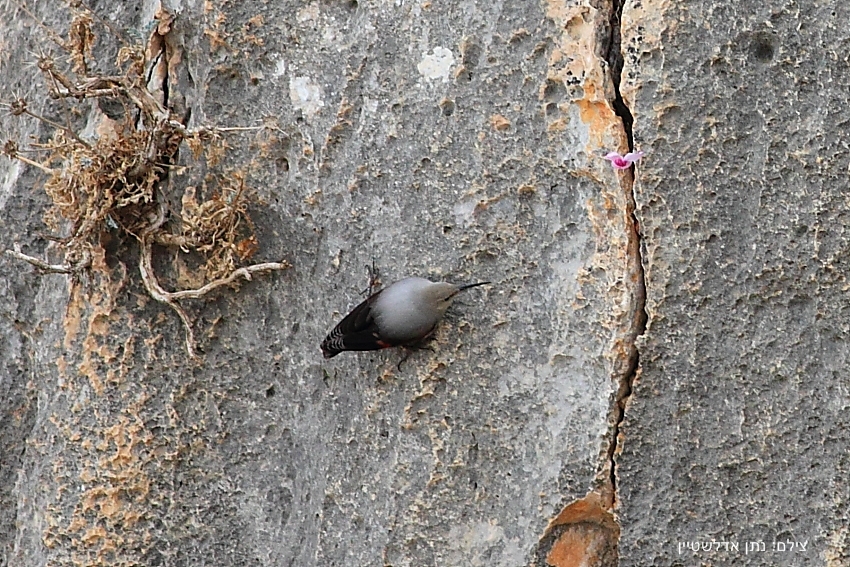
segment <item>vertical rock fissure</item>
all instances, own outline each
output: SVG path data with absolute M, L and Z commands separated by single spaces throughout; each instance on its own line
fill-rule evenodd
M 636 215 L 636 200 L 634 192 L 634 166 L 629 174 L 622 177 L 628 198 L 627 211 L 631 221 L 628 228 L 633 233 L 629 236 L 628 257 L 628 271 L 633 287 L 632 296 L 633 306 L 631 327 L 625 336 L 627 355 L 625 371 L 619 376 L 619 383 L 614 401 L 612 435 L 608 451 L 609 480 L 613 498 L 612 504 L 616 505 L 618 499 L 616 459 L 622 448 L 620 434 L 625 415 L 626 406 L 633 393 L 633 387 L 639 367 L 639 352 L 637 348 L 637 340 L 645 331 L 647 322 L 645 277 L 641 252 L 642 246 L 639 224 Z M 608 31 L 604 52 L 614 90 L 611 104 L 616 114 L 621 118 L 630 151 L 635 149 L 633 130 L 634 119 L 620 92 L 621 77 L 624 65 L 624 60 L 621 48 L 621 19 L 625 0 L 612 0 Z
M 604 52 L 604 58 L 608 64 L 614 90 L 614 97 L 611 103 L 616 114 L 621 118 L 628 143 L 629 151 L 634 151 L 633 126 L 633 117 L 630 110 L 624 101 L 620 92 L 620 84 L 624 61 L 621 48 L 621 18 L 625 0 L 612 0 L 608 31 L 609 35 L 606 39 L 606 48 Z

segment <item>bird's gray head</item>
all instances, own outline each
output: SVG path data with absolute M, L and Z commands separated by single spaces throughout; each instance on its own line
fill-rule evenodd
M 453 301 L 455 297 L 460 290 L 458 286 L 443 282 L 437 282 L 423 289 L 424 297 L 430 306 L 439 311 L 442 316 Z
M 453 301 L 457 294 L 466 289 L 490 283 L 491 282 L 482 282 L 458 286 L 456 285 L 444 282 L 436 282 L 424 289 L 425 296 L 430 304 L 443 315 Z

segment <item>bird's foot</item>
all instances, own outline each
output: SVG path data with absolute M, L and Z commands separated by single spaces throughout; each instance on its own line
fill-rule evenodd
M 375 260 L 373 257 L 371 265 L 366 265 L 366 267 L 369 277 L 368 287 L 359 293 L 370 296 L 375 293 L 377 289 L 381 286 L 381 282 L 377 265 Z

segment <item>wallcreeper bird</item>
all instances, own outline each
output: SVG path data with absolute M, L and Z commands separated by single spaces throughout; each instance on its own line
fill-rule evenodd
M 416 344 L 431 334 L 457 294 L 463 290 L 490 283 L 482 282 L 459 286 L 443 282 L 434 282 L 418 277 L 409 277 L 373 294 L 355 308 L 330 332 L 321 345 L 324 357 L 330 358 L 344 351 L 364 351 Z

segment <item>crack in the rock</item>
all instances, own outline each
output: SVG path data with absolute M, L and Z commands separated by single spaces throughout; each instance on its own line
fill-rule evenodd
M 627 367 L 619 377 L 620 382 L 615 396 L 612 435 L 607 453 L 610 485 L 613 497 L 612 505 L 617 503 L 617 484 L 616 455 L 621 448 L 619 436 L 624 419 L 626 406 L 633 392 L 633 387 L 639 365 L 639 354 L 636 344 L 636 339 L 645 332 L 648 317 L 645 307 L 646 296 L 645 277 L 641 252 L 641 237 L 636 212 L 636 200 L 634 192 L 634 168 L 631 177 L 625 178 L 631 181 L 628 193 L 627 213 L 631 218 L 631 229 L 634 233 L 630 236 L 628 250 L 629 254 L 630 272 L 634 274 L 636 287 L 633 298 L 635 303 L 633 325 L 626 338 L 628 352 Z M 603 47 L 604 58 L 608 64 L 615 95 L 611 102 L 614 112 L 622 119 L 624 132 L 627 138 L 629 151 L 634 151 L 633 123 L 634 119 L 620 92 L 620 86 L 624 60 L 621 48 L 621 19 L 625 0 L 612 0 L 608 31 L 608 36 Z
M 612 2 L 607 41 L 604 50 L 604 59 L 608 63 L 614 90 L 614 99 L 610 102 L 616 114 L 621 118 L 628 143 L 629 151 L 634 151 L 633 126 L 633 117 L 620 92 L 620 84 L 624 61 L 621 48 L 621 19 L 625 0 L 611 0 Z

